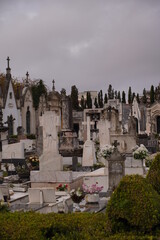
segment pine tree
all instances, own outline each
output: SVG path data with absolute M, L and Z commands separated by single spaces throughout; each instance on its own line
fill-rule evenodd
M 104 103 L 107 103 L 108 101 L 107 93 L 105 93 L 104 99 Z
M 143 91 L 143 95 L 142 100 L 145 105 L 147 102 L 146 89 L 144 87 Z
M 96 97 L 94 103 L 95 108 L 98 108 L 98 102 Z
M 122 103 L 126 103 L 126 95 L 124 91 L 122 91 Z
M 92 101 L 90 92 L 87 92 L 87 98 L 86 102 L 87 108 L 92 108 Z
M 155 100 L 155 95 L 154 86 L 152 84 L 150 91 L 150 103 L 153 104 Z
M 131 104 L 132 102 L 132 94 L 131 87 L 129 87 L 128 94 L 128 103 Z
M 79 109 L 78 94 L 78 90 L 76 86 L 74 84 L 71 88 L 71 95 L 72 107 L 74 110 L 78 110 Z

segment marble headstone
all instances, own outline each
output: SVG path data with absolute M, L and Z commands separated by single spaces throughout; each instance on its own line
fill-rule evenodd
M 40 158 L 40 171 L 48 170 L 61 171 L 62 169 L 62 158 L 58 151 L 58 129 L 60 125 L 60 120 L 59 118 L 54 111 L 46 111 L 40 118 L 40 126 L 44 127 L 43 128 L 43 153 L 41 157 Z
M 83 150 L 82 165 L 83 166 L 93 166 L 94 163 L 96 163 L 95 148 L 93 141 L 90 140 L 90 127 L 91 121 L 90 123 L 90 118 L 91 117 L 87 116 L 87 139 L 85 143 L 84 142 Z

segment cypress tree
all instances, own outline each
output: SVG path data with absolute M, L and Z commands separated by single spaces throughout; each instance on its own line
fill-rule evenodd
M 107 103 L 108 101 L 107 93 L 105 93 L 104 99 L 104 103 Z
M 85 103 L 84 96 L 82 94 L 81 101 L 81 106 L 82 110 L 85 109 Z
M 108 99 L 114 99 L 114 89 L 113 89 L 111 84 L 109 84 L 108 91 Z
M 117 99 L 118 99 L 118 96 L 117 89 L 114 93 L 114 98 Z
M 71 88 L 71 95 L 72 107 L 74 110 L 78 110 L 79 109 L 78 94 L 78 90 L 76 86 L 74 84 Z
M 87 92 L 87 98 L 86 102 L 87 108 L 92 108 L 92 101 L 90 92 Z
M 47 89 L 43 82 L 44 81 L 40 79 L 36 84 L 32 85 L 32 89 L 31 87 L 32 90 L 33 104 L 36 110 L 38 109 L 40 96 L 43 94 L 46 96 L 47 96 Z
M 118 97 L 120 103 L 121 101 L 121 94 L 119 90 L 118 92 Z
M 103 93 L 101 89 L 100 92 L 98 94 L 98 104 L 100 108 L 103 108 Z
M 146 89 L 144 87 L 143 91 L 143 95 L 142 100 L 145 105 L 147 102 Z
M 129 87 L 128 94 L 128 103 L 131 104 L 132 102 L 132 94 L 131 87 Z
M 122 103 L 126 103 L 126 95 L 124 91 L 122 91 Z
M 138 103 L 140 103 L 140 100 L 138 92 L 136 98 Z
M 155 100 L 155 95 L 154 86 L 152 84 L 150 91 L 150 103 L 153 104 Z
M 98 102 L 96 97 L 94 103 L 95 108 L 98 108 Z
M 135 92 L 134 91 L 132 95 L 132 99 L 131 104 L 133 101 L 135 96 Z

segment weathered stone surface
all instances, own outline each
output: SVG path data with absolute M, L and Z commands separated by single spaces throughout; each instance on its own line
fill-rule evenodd
M 43 153 L 41 157 L 40 155 L 40 171 L 52 170 L 55 171 L 62 170 L 62 158 L 60 154 L 58 152 L 58 128 L 60 125 L 60 120 L 59 118 L 54 111 L 48 111 L 40 117 L 40 123 L 42 127 L 43 125 Z
M 30 188 L 28 189 L 29 197 L 29 203 L 37 203 L 41 204 L 46 203 L 54 203 L 56 202 L 55 189 L 53 188 Z
M 83 148 L 83 155 L 82 162 L 82 166 L 93 166 L 94 163 L 96 163 L 95 150 L 94 144 L 91 140 L 87 140 L 84 145 Z

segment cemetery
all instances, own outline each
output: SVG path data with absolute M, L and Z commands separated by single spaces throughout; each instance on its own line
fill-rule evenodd
M 49 220 L 42 226 L 41 221 L 49 216 L 55 217 L 55 224 L 65 219 L 74 224 L 76 229 L 76 221 L 80 221 L 81 227 L 86 235 L 86 239 L 105 239 L 113 233 L 123 230 L 140 229 L 146 234 L 150 234 L 154 228 L 159 227 L 160 202 L 159 192 L 160 181 L 158 173 L 160 167 L 158 162 L 159 140 L 154 134 L 159 134 L 159 119 L 160 111 L 159 102 L 144 108 L 134 99 L 131 105 L 124 104 L 117 99 L 110 99 L 102 106 L 98 108 L 92 107 L 77 111 L 73 109 L 71 98 L 66 93 L 64 89 L 60 93 L 55 90 L 55 83 L 54 79 L 52 90 L 46 97 L 43 91 L 39 98 L 38 106 L 34 106 L 28 72 L 26 76 L 25 87 L 23 88 L 21 101 L 16 100 L 12 81 L 8 58 L 8 65 L 6 75 L 6 79 L 8 86 L 8 91 L 5 98 L 0 102 L 6 101 L 6 105 L 0 104 L 0 211 L 7 209 L 8 214 L 14 214 L 23 218 L 27 216 L 33 218 L 33 214 L 37 214 L 37 220 L 41 230 L 46 228 L 45 234 L 42 239 L 56 236 L 54 232 L 54 225 L 49 229 Z M 97 228 L 96 238 L 90 238 L 92 234 L 87 235 L 85 224 L 89 222 L 91 228 Z M 75 238 L 71 235 L 70 239 L 83 239 L 80 234 Z M 131 212 L 132 208 L 136 208 L 129 218 L 127 210 Z M 140 113 L 145 110 L 145 122 Z M 151 164 L 157 161 L 154 171 Z M 154 175 L 156 171 L 158 181 L 155 182 Z M 93 224 L 92 213 L 96 222 Z M 101 225 L 95 226 L 97 220 Z M 150 220 L 144 218 L 148 214 Z M 8 215 L 12 223 L 12 215 Z M 4 214 L 0 219 L 5 220 Z M 62 227 L 57 224 L 57 229 Z M 135 206 L 134 199 L 138 205 Z

